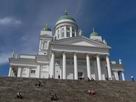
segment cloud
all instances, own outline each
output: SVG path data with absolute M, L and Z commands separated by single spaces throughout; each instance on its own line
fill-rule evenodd
M 3 17 L 5 18 L 0 18 L 0 25 L 18 25 L 22 24 L 21 20 L 18 20 L 14 18 L 10 17 Z
M 11 53 L 2 53 L 4 54 L 0 54 L 0 64 L 3 64 L 8 63 L 8 59 L 11 55 Z

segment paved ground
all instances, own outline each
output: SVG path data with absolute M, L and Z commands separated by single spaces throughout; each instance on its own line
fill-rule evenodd
M 58 101 L 56 102 L 136 102 L 136 82 L 126 81 L 125 82 L 119 81 L 92 81 L 88 82 L 87 80 L 77 80 L 79 81 L 66 80 L 40 79 L 14 78 L 0 77 L 0 102 L 52 102 L 51 100 L 51 96 L 52 94 L 56 94 L 58 98 Z M 96 93 L 96 95 L 94 96 L 89 96 L 87 93 L 88 89 L 93 89 L 91 88 L 95 89 Z M 20 90 L 23 97 L 23 99 L 17 99 L 16 97 L 16 93 Z M 39 83 L 40 80 L 41 86 L 39 87 L 35 86 L 35 84 Z

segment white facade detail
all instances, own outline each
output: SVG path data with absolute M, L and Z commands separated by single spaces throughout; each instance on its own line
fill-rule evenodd
M 102 80 L 101 67 L 100 61 L 100 57 L 98 55 L 96 56 L 97 64 L 98 76 L 98 80 Z
M 81 29 L 79 29 L 78 25 L 75 19 L 69 15 L 66 11 L 65 14 L 59 18 L 59 19 L 56 23 L 52 30 L 46 25 L 43 29 L 40 34 L 39 45 L 39 49 L 37 54 L 33 55 L 25 54 L 27 55 L 13 54 L 13 55 L 9 60 L 10 65 L 8 77 L 16 77 L 37 78 L 47 78 L 64 79 L 64 80 L 68 79 L 73 80 L 84 79 L 105 80 L 125 80 L 124 71 L 121 59 L 119 59 L 119 63 L 110 60 L 109 56 L 111 47 L 107 45 L 107 44 L 106 40 L 102 38 L 102 36 L 93 30 L 94 31 L 90 34 L 90 38 L 83 36 Z
M 87 75 L 89 79 L 93 78 L 91 77 L 90 64 L 90 59 L 88 53 L 86 56 L 87 68 Z
M 67 54 L 63 53 L 63 79 L 66 79 L 66 55 Z

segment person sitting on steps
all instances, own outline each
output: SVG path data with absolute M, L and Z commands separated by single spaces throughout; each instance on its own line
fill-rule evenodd
M 91 81 L 94 81 L 94 78 L 91 78 Z
M 56 94 L 52 94 L 51 97 L 51 101 L 57 101 L 58 99 L 57 95 Z
M 35 86 L 40 87 L 41 85 L 41 83 L 38 79 L 38 83 L 35 84 Z
M 90 78 L 88 76 L 87 80 L 90 81 Z
M 18 99 L 22 99 L 23 98 L 21 92 L 20 91 L 16 93 L 18 94 L 16 96 Z
M 96 93 L 97 92 L 93 89 L 89 90 L 88 89 L 88 94 L 92 96 L 94 96 Z
M 58 75 L 58 79 L 60 79 L 60 75 Z

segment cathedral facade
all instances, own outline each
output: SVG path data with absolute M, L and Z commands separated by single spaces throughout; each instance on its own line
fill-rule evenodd
M 9 58 L 10 67 L 9 70 L 9 77 L 16 77 L 37 78 L 46 78 L 65 79 L 77 80 L 80 79 L 88 79 L 86 78 L 97 80 L 125 80 L 123 66 L 120 58 L 118 62 L 114 61 L 111 61 L 109 57 L 111 48 L 102 37 L 98 33 L 94 31 L 90 34 L 90 38 L 88 38 L 84 36 L 79 28 L 77 23 L 75 19 L 66 12 L 65 13 L 65 14 L 59 18 L 55 25 L 54 29 L 52 30 L 46 25 L 42 30 L 40 34 L 39 47 L 39 52 L 35 55 L 28 55 L 30 54 L 22 55 L 20 54 L 18 55 L 14 53 L 13 54 L 11 58 Z

